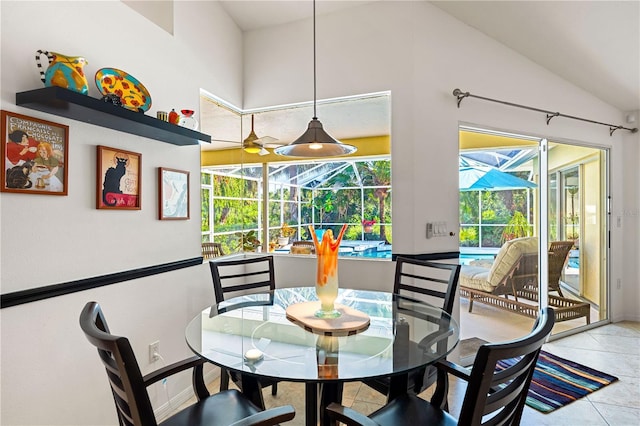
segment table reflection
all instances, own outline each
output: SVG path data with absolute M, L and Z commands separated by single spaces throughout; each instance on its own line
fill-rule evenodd
M 317 414 L 316 385 L 322 384 L 323 403 L 341 399 L 340 383 L 378 377 L 391 376 L 401 377 L 402 374 L 432 363 L 446 356 L 458 342 L 458 325 L 445 312 L 438 308 L 385 292 L 340 289 L 336 303 L 366 313 L 370 319 L 369 327 L 357 334 L 336 336 L 316 334 L 288 320 L 286 316 L 286 308 L 292 304 L 317 300 L 314 287 L 279 289 L 269 293 L 235 297 L 205 310 L 189 324 L 186 330 L 187 343 L 194 352 L 217 365 L 237 372 L 242 376 L 243 392 L 252 393 L 257 404 L 263 406 L 262 395 L 257 386 L 257 378 L 269 378 L 307 383 L 307 424 L 314 424 Z M 248 350 L 259 350 L 263 358 L 249 361 L 245 356 Z M 256 385 L 251 389 L 243 388 Z

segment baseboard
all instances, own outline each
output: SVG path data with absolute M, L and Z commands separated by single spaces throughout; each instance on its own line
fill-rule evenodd
M 176 412 L 175 411 L 188 401 L 195 397 L 193 389 L 191 386 L 183 390 L 156 409 L 155 408 L 154 413 L 158 424 Z M 220 377 L 220 368 L 216 368 L 204 374 L 204 380 L 207 385 Z

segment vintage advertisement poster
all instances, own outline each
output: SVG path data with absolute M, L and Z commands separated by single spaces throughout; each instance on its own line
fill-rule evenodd
M 4 170 L 0 179 L 0 189 L 4 192 L 13 192 L 52 195 L 67 195 L 68 147 L 68 126 L 46 121 L 7 111 L 2 111 L 1 117 L 2 123 L 2 151 Z
M 141 209 L 141 154 L 114 148 L 98 146 L 97 161 L 97 195 L 96 200 L 98 209 L 124 209 L 137 210 Z

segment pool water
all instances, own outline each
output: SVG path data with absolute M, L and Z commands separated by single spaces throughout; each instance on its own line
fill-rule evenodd
M 459 256 L 459 264 L 462 265 L 469 265 L 472 261 L 477 260 L 487 260 L 491 261 L 495 258 L 495 254 L 471 254 L 473 253 L 466 254 L 462 254 L 462 252 Z
M 354 257 L 377 258 L 390 258 L 392 257 L 392 253 L 393 252 L 389 251 L 365 250 L 367 251 L 359 252 L 355 252 L 348 255 L 346 256 L 350 257 Z
M 392 252 L 390 246 L 388 250 L 386 246 L 383 250 L 375 248 L 375 247 L 360 251 L 354 251 L 339 253 L 339 257 L 352 257 L 367 258 L 388 259 L 392 259 Z
M 340 253 L 339 257 L 356 257 L 367 258 L 390 259 L 392 258 L 392 253 L 391 249 L 387 250 L 385 246 L 385 250 L 377 250 L 374 248 L 356 252 L 350 252 Z M 471 262 L 475 260 L 488 260 L 492 261 L 496 256 L 493 254 L 459 254 L 459 261 L 461 265 L 467 265 Z

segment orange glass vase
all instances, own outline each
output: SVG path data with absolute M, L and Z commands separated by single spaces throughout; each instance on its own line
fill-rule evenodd
M 320 309 L 314 315 L 320 318 L 336 318 L 341 315 L 339 311 L 335 309 L 334 304 L 338 294 L 338 252 L 339 246 L 347 227 L 346 223 L 342 228 L 336 239 L 333 238 L 333 232 L 329 229 L 324 233 L 321 241 L 319 242 L 313 226 L 309 226 L 314 243 L 317 258 L 316 293 L 321 305 Z

